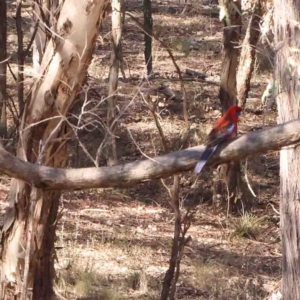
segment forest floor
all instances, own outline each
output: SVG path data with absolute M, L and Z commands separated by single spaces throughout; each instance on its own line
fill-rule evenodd
M 159 299 L 163 278 L 168 268 L 173 234 L 174 217 L 168 192 L 158 179 L 126 189 L 104 189 L 64 192 L 61 201 L 62 216 L 58 223 L 57 254 L 56 268 L 57 272 L 56 291 L 66 299 Z M 188 233 L 193 238 L 185 249 L 177 288 L 176 299 L 279 299 L 281 272 L 281 247 L 279 231 L 279 187 L 279 161 L 277 152 L 257 156 L 241 162 L 243 179 L 248 181 L 256 196 L 250 198 L 251 192 L 244 193 L 245 203 L 252 202 L 245 211 L 232 217 L 215 209 L 210 200 L 211 196 L 213 169 L 208 167 L 198 179 L 190 172 L 181 175 L 181 196 L 183 210 L 192 203 L 195 216 Z M 222 54 L 222 24 L 218 21 L 218 8 L 208 1 L 200 0 L 188 5 L 179 1 L 162 1 L 153 1 L 154 32 L 157 37 L 170 47 L 181 70 L 191 69 L 205 74 L 208 80 L 217 84 L 194 81 L 184 81 L 190 106 L 189 115 L 191 130 L 189 146 L 201 144 L 212 125 L 221 114 L 218 96 Z M 176 141 L 184 129 L 183 108 L 179 81 L 175 80 L 178 76 L 166 50 L 157 41 L 153 41 L 153 65 L 156 78 L 149 81 L 144 80 L 145 76 L 143 33 L 132 18 L 127 14 L 123 36 L 124 67 L 126 78 L 119 81 L 118 105 L 121 116 L 117 136 L 118 155 L 121 163 L 142 159 L 163 153 L 157 129 L 144 97 L 149 89 L 155 90 L 165 84 L 179 95 L 176 99 L 161 99 L 157 110 L 162 128 L 169 143 Z M 247 108 L 241 117 L 239 134 L 276 124 L 276 111 L 259 114 L 252 112 L 261 109 L 260 98 L 268 82 L 272 70 L 267 65 L 268 59 L 261 55 L 257 61 Z M 100 32 L 95 54 L 89 69 L 87 98 L 99 101 L 107 95 L 107 86 L 110 58 L 110 18 L 108 17 Z M 79 132 L 79 138 L 93 157 L 102 141 L 103 131 L 99 130 Z M 93 166 L 92 162 L 82 149 L 70 142 L 70 166 Z M 12 70 L 16 73 L 15 29 L 13 17 L 16 8 L 11 4 L 11 17 L 8 21 L 10 33 L 8 39 Z M 143 23 L 141 7 L 141 1 L 126 1 L 129 11 Z M 30 57 L 25 68 L 25 86 L 28 91 L 34 77 Z M 15 83 L 9 73 L 9 93 L 14 100 L 16 96 Z M 9 189 L 9 181 L 3 179 L 0 194 L 4 199 Z M 25 11 L 24 26 L 30 27 L 30 12 Z M 105 120 L 104 105 L 98 107 L 100 117 Z M 25 31 L 25 42 L 31 38 L 30 30 Z

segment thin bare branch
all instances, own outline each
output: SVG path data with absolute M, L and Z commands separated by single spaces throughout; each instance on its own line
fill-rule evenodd
M 187 96 L 181 71 L 174 57 L 172 52 L 166 44 L 162 41 L 152 32 L 152 36 L 151 37 L 155 39 L 168 53 L 170 57 L 178 75 L 183 96 L 183 110 L 184 118 L 186 126 L 186 129 L 183 135 L 182 140 L 183 148 L 184 148 L 187 142 L 189 134 L 190 124 L 189 126 L 188 113 L 188 103 Z M 127 15 L 138 25 L 140 29 L 142 29 L 145 34 L 149 34 L 145 30 L 143 24 L 140 23 L 138 19 L 133 16 L 130 13 L 126 12 Z

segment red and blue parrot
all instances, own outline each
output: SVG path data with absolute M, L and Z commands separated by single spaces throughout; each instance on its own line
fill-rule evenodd
M 194 174 L 199 174 L 205 165 L 208 160 L 217 148 L 220 143 L 230 138 L 233 134 L 237 134 L 237 128 L 238 118 L 242 110 L 242 108 L 238 106 L 231 106 L 227 111 L 215 124 L 213 128 L 209 134 L 205 143 L 206 147 L 201 157 L 194 170 Z

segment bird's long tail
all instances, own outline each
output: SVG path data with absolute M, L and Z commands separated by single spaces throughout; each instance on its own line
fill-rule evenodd
M 199 174 L 202 170 L 208 160 L 217 148 L 218 145 L 217 145 L 213 147 L 207 147 L 204 151 L 201 157 L 194 170 L 195 175 L 196 174 Z

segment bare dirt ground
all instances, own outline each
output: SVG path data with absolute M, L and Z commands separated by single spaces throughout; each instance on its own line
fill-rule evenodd
M 163 278 L 168 266 L 173 232 L 174 218 L 167 192 L 159 180 L 126 189 L 114 189 L 65 192 L 61 200 L 62 214 L 58 227 L 56 268 L 57 272 L 56 291 L 66 299 L 159 299 Z M 194 205 L 195 217 L 189 232 L 193 239 L 185 250 L 175 299 L 275 299 L 280 286 L 281 270 L 281 254 L 278 223 L 279 173 L 278 152 L 254 157 L 241 162 L 243 177 L 255 192 L 256 198 L 249 191 L 244 193 L 245 204 L 251 200 L 254 204 L 247 207 L 249 213 L 229 217 L 210 206 L 213 169 L 207 168 L 193 187 L 196 179 L 192 172 L 182 175 L 181 206 Z M 149 82 L 144 80 L 145 70 L 143 48 L 143 33 L 131 18 L 127 15 L 123 38 L 124 66 L 127 79 L 119 82 L 119 110 L 121 115 L 117 141 L 120 163 L 133 161 L 162 153 L 159 137 L 153 118 L 140 92 L 166 83 L 173 90 L 180 93 L 180 82 L 173 80 L 177 73 L 167 53 L 158 42 L 154 41 L 154 69 L 158 78 Z M 222 53 L 222 25 L 218 19 L 217 7 L 205 0 L 190 5 L 177 1 L 153 1 L 154 33 L 171 48 L 176 60 L 182 71 L 189 68 L 206 74 L 207 80 L 219 82 Z M 218 98 L 218 85 L 195 82 L 184 82 L 190 104 L 189 117 L 191 128 L 190 146 L 200 144 L 214 122 L 220 115 L 220 104 Z M 109 16 L 100 32 L 94 58 L 89 69 L 87 96 L 98 101 L 106 96 L 110 53 L 110 21 Z M 158 111 L 162 127 L 169 142 L 177 140 L 184 127 L 181 100 L 162 100 Z M 259 101 L 270 74 L 263 65 L 266 60 L 263 56 L 257 61 L 250 98 L 246 108 L 260 108 Z M 239 134 L 276 123 L 276 111 L 257 115 L 246 110 L 241 118 Z M 103 138 L 103 130 L 99 128 L 91 132 L 79 132 L 79 137 L 93 157 Z M 92 162 L 80 147 L 70 142 L 70 166 L 92 166 Z M 15 6 L 11 4 L 11 17 L 9 21 L 9 50 L 12 56 L 11 69 L 16 72 L 15 47 L 15 30 L 13 17 Z M 128 10 L 142 22 L 141 1 L 127 1 Z M 25 70 L 27 90 L 33 79 L 30 58 Z M 16 97 L 15 83 L 9 75 L 10 93 L 12 98 Z M 9 181 L 3 179 L 3 188 L 0 195 L 4 199 L 9 187 Z M 25 23 L 30 27 L 30 11 L 24 11 Z M 104 105 L 98 107 L 98 114 L 105 120 Z M 25 41 L 30 40 L 30 31 L 26 30 Z M 81 107 L 80 101 L 74 111 Z

